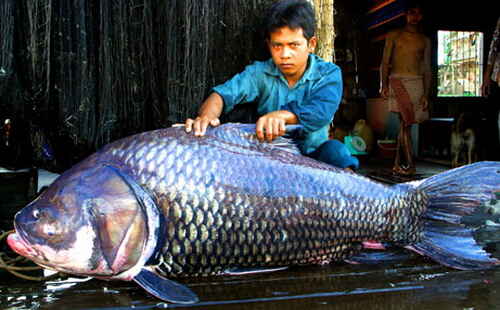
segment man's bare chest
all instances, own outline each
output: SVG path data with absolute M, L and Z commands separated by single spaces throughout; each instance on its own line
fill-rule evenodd
M 425 40 L 419 36 L 416 36 L 412 34 L 407 35 L 403 33 L 395 40 L 395 48 L 397 53 L 410 54 L 414 54 L 415 56 L 419 56 L 423 55 L 425 48 Z

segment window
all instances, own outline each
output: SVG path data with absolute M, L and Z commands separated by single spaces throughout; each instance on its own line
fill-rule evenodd
M 465 31 L 438 31 L 438 97 L 469 97 L 482 96 L 480 91 L 483 75 L 483 33 L 479 32 Z

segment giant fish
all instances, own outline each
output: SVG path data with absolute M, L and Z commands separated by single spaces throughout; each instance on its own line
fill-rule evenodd
M 53 184 L 14 217 L 15 233 L 9 234 L 8 243 L 12 249 L 43 267 L 67 273 L 105 279 L 133 280 L 154 296 L 174 303 L 193 303 L 198 301 L 197 295 L 180 281 L 187 276 L 209 276 L 280 270 L 294 265 L 321 264 L 338 261 L 355 261 L 365 247 L 387 243 L 407 248 L 452 268 L 465 269 L 483 269 L 498 265 L 499 261 L 476 244 L 469 229 L 460 224 L 461 218 L 500 191 L 500 162 L 482 162 L 447 171 L 423 180 L 390 186 L 376 182 L 358 174 L 331 166 L 301 155 L 296 145 L 303 129 L 299 126 L 288 126 L 286 136 L 269 143 L 257 141 L 254 124 L 226 124 L 208 130 L 205 136 L 199 137 L 186 133 L 182 128 L 168 128 L 137 134 L 109 144 L 62 174 Z

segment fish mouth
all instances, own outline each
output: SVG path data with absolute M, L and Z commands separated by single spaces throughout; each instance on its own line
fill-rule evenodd
M 14 221 L 14 232 L 8 235 L 7 239 L 7 243 L 12 250 L 19 254 L 23 256 L 31 259 L 36 260 L 36 258 L 40 257 L 39 253 L 35 250 L 31 244 L 25 231 L 18 225 L 17 221 Z
M 24 240 L 22 236 L 16 232 L 12 233 L 7 236 L 7 243 L 11 249 L 20 255 L 30 259 L 38 265 L 46 269 L 57 271 L 50 266 L 46 265 L 39 260 L 40 255 L 38 253 L 34 248 L 30 246 L 28 242 Z
M 21 255 L 25 257 L 31 258 L 35 258 L 39 256 L 38 255 L 37 253 L 21 235 L 17 229 L 16 228 L 16 232 L 9 234 L 7 238 L 7 243 L 12 250 Z

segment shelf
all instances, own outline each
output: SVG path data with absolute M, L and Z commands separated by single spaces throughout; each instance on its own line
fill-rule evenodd
M 405 13 L 400 13 L 390 18 L 378 23 L 368 27 L 368 30 L 371 30 L 378 27 L 383 25 L 387 23 L 397 19 L 405 15 Z
M 374 37 L 370 39 L 370 42 L 374 43 L 382 41 L 386 39 L 387 35 L 387 33 L 385 33 L 385 34 Z
M 367 23 L 366 25 L 368 30 L 376 28 L 386 24 L 392 21 L 398 20 L 398 19 L 406 14 L 406 6 L 404 1 L 389 0 L 385 1 L 378 1 L 379 5 L 374 5 L 366 14 Z
M 392 3 L 398 1 L 396 0 L 386 0 L 381 3 L 376 5 L 370 9 L 368 10 L 367 14 L 370 14 L 375 12 L 379 10 Z

